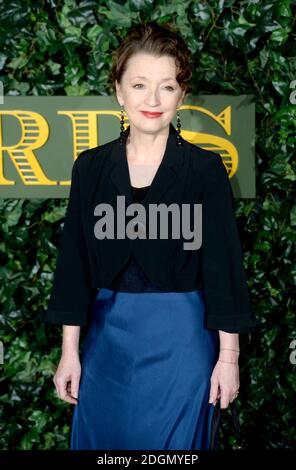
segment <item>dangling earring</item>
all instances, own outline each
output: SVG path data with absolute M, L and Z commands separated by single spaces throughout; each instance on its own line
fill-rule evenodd
M 119 137 L 120 144 L 123 144 L 124 142 L 124 131 L 125 133 L 124 128 L 124 112 L 122 104 L 121 107 L 121 116 L 120 125 L 121 123 L 120 128 L 120 139 Z
M 180 134 L 181 132 L 181 122 L 180 117 L 179 110 L 177 110 L 177 143 L 178 147 L 181 147 L 182 145 L 182 138 Z

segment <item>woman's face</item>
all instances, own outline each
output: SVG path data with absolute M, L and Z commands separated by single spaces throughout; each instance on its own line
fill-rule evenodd
M 174 116 L 177 108 L 181 105 L 185 94 L 176 80 L 176 75 L 177 71 L 174 57 L 166 56 L 156 57 L 147 53 L 137 53 L 130 57 L 126 70 L 122 77 L 121 84 L 116 81 L 116 93 L 119 104 L 123 105 L 128 117 L 130 125 L 145 133 L 156 133 L 168 127 Z M 160 113 L 159 117 L 147 117 L 142 111 Z

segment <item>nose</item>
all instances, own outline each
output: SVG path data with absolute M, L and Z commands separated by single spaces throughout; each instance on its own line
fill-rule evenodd
M 156 106 L 160 104 L 159 96 L 159 92 L 157 88 L 149 88 L 147 92 L 146 101 L 146 102 L 148 106 Z

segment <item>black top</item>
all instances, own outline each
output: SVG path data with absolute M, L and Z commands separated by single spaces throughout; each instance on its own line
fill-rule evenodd
M 117 275 L 108 288 L 112 290 L 116 290 L 126 292 L 166 292 L 160 288 L 155 284 L 150 281 L 143 270 L 139 265 L 133 255 L 131 255 L 130 259 L 121 271 Z M 133 201 L 141 203 L 145 196 L 150 186 L 140 187 L 135 187 L 131 186 L 133 198 Z
M 88 325 L 98 288 L 109 288 L 119 273 L 123 274 L 124 269 L 132 255 L 152 283 L 167 292 L 189 292 L 202 285 L 206 309 L 206 327 L 234 333 L 251 331 L 258 325 L 251 308 L 241 247 L 234 211 L 232 190 L 226 168 L 220 155 L 190 143 L 184 139 L 177 139 L 175 128 L 171 123 L 164 155 L 142 205 L 146 210 L 145 226 L 139 224 L 139 236 L 135 238 L 126 236 L 126 225 L 129 221 L 128 208 L 133 201 L 125 143 L 130 127 L 125 130 L 123 142 L 118 138 L 105 144 L 82 152 L 75 161 L 73 166 L 69 200 L 59 249 L 51 294 L 47 308 L 42 314 L 42 320 L 50 323 L 68 325 Z M 199 218 L 197 227 L 190 227 L 191 234 L 185 233 L 182 226 L 178 237 L 172 236 L 172 227 L 169 223 L 169 236 L 150 236 L 150 208 L 164 209 L 167 213 L 173 203 L 183 216 L 183 206 L 189 207 L 192 215 L 197 203 L 202 205 L 202 225 Z M 202 230 L 202 244 L 196 247 L 196 233 Z M 114 219 L 106 218 L 106 214 L 102 215 L 102 205 Z M 129 285 L 135 285 L 134 280 L 140 278 L 137 274 Z M 101 228 L 107 225 L 107 231 Z
M 147 192 L 150 187 L 150 185 L 142 187 L 137 187 L 131 186 L 133 198 L 134 203 L 135 202 L 142 202 Z

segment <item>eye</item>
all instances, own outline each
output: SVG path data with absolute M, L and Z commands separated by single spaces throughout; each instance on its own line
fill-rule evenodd
M 133 85 L 133 88 L 139 89 L 136 87 L 141 87 L 144 85 L 142 84 L 139 83 L 140 84 L 138 84 Z M 169 89 L 171 90 L 169 91 L 174 91 L 174 88 L 171 86 L 167 86 L 164 88 Z

